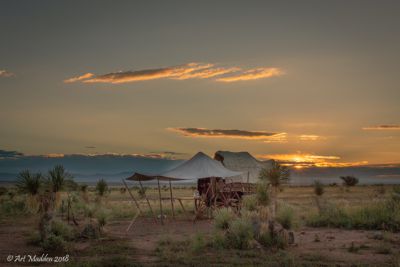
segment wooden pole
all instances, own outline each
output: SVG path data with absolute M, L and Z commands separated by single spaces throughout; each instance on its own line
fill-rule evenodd
M 171 180 L 169 180 L 170 196 L 172 211 L 173 218 L 175 218 L 174 203 L 174 201 L 172 191 Z
M 158 184 L 159 198 L 160 210 L 161 222 L 162 226 L 164 224 L 163 217 L 162 203 L 161 194 L 159 179 L 158 177 L 157 179 Z
M 140 187 L 141 189 L 144 193 L 144 195 L 150 210 L 152 215 L 154 217 L 156 224 L 157 222 L 157 218 L 155 214 L 156 213 L 154 213 L 148 198 L 147 197 L 147 196 L 142 185 L 141 181 L 139 180 Z
M 134 202 L 136 206 L 140 213 L 142 213 L 142 210 L 141 210 L 139 205 L 137 201 L 131 192 L 129 188 L 123 178 L 122 180 L 127 190 Z

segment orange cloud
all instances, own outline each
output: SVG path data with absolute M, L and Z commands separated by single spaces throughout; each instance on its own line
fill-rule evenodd
M 317 135 L 300 135 L 299 138 L 301 141 L 316 141 L 325 139 L 327 138 Z
M 81 82 L 86 83 L 107 83 L 116 84 L 142 81 L 160 79 L 172 79 L 176 80 L 199 79 L 207 79 L 215 77 L 221 77 L 215 81 L 229 82 L 267 78 L 284 74 L 279 68 L 260 68 L 247 70 L 243 70 L 237 67 L 217 67 L 213 64 L 207 63 L 198 63 L 194 62 L 187 64 L 169 67 L 131 71 L 123 71 L 110 73 L 99 75 L 95 75 L 91 73 L 87 73 L 82 75 L 64 80 L 65 83 Z
M 389 124 L 385 125 L 378 125 L 361 128 L 364 130 L 400 130 L 400 125 L 392 124 Z
M 10 77 L 15 76 L 15 74 L 6 70 L 0 70 L 0 77 Z
M 79 81 L 85 80 L 90 78 L 94 76 L 95 75 L 91 73 L 87 73 L 85 74 L 84 74 L 80 76 L 74 77 L 64 80 L 64 83 L 73 83 Z
M 279 162 L 284 165 L 291 166 L 298 168 L 309 167 L 344 167 L 361 166 L 369 164 L 367 161 L 351 162 L 336 162 L 341 158 L 337 156 L 331 156 L 317 155 L 306 153 L 297 153 L 295 154 L 267 154 L 257 155 L 257 158 L 264 160 L 267 159 L 273 159 Z
M 223 75 L 228 73 L 235 72 L 240 70 L 240 68 L 233 67 L 231 68 L 212 68 L 201 70 L 202 71 L 193 72 L 185 74 L 173 79 L 180 80 L 190 79 L 197 78 L 202 79 L 211 78 L 217 76 Z
M 277 68 L 257 68 L 255 69 L 251 69 L 243 72 L 236 75 L 225 77 L 219 78 L 215 81 L 224 82 L 233 82 L 242 81 L 255 80 L 265 78 L 269 78 L 283 75 L 283 71 L 281 69 Z
M 192 137 L 217 138 L 231 138 L 235 139 L 258 140 L 263 140 L 267 142 L 269 141 L 280 140 L 285 137 L 286 137 L 286 133 L 279 133 L 260 131 L 253 131 L 229 129 L 218 129 L 196 128 L 167 128 L 167 130 L 177 132 L 183 135 L 183 136 Z
M 43 155 L 43 157 L 52 158 L 63 158 L 65 155 L 61 153 L 48 153 L 50 154 Z

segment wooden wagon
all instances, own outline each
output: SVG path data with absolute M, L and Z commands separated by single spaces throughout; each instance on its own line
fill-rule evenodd
M 198 193 L 195 197 L 195 205 L 196 219 L 201 217 L 213 210 L 224 207 L 227 208 L 232 208 L 235 212 L 239 212 L 241 208 L 242 197 L 247 194 L 255 193 L 255 184 L 229 181 L 229 180 L 217 177 L 211 177 L 209 178 L 202 178 L 197 180 L 197 191 Z

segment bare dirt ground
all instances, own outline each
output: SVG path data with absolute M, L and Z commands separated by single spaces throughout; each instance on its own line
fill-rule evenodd
M 320 261 L 346 265 L 357 264 L 363 264 L 375 266 L 391 265 L 393 255 L 400 254 L 400 233 L 383 233 L 379 231 L 348 230 L 325 228 L 302 228 L 294 232 L 295 236 L 296 244 L 288 248 L 288 252 L 302 259 Z M 140 218 L 128 233 L 125 232 L 128 222 L 124 221 L 115 222 L 107 226 L 108 235 L 129 239 L 131 244 L 136 250 L 135 258 L 142 263 L 153 263 L 156 259 L 154 253 L 159 241 L 167 237 L 173 240 L 184 240 L 197 233 L 202 233 L 206 235 L 211 234 L 213 226 L 211 220 L 204 220 L 198 221 L 194 224 L 188 220 L 182 220 L 176 221 L 170 220 L 166 221 L 165 225 L 155 224 L 154 221 L 148 218 Z M 384 248 L 389 248 L 391 253 L 385 254 Z
M 130 240 L 130 244 L 135 248 L 135 256 L 139 263 L 150 263 L 156 260 L 154 253 L 158 243 L 161 239 L 169 238 L 176 241 L 183 240 L 189 238 L 197 233 L 210 234 L 212 229 L 212 222 L 209 220 L 201 220 L 194 223 L 187 219 L 174 220 L 170 219 L 166 220 L 164 224 L 156 223 L 150 218 L 139 218 L 132 227 L 128 233 L 126 230 L 128 225 L 127 221 L 120 221 L 114 222 L 107 226 L 106 230 L 109 235 L 123 238 L 127 238 Z
M 400 233 L 383 233 L 379 231 L 348 230 L 325 228 L 301 228 L 295 231 L 296 244 L 288 248 L 287 252 L 299 259 L 316 262 L 321 262 L 343 266 L 349 266 L 356 264 L 375 266 L 393 266 L 393 257 L 400 254 Z M 213 226 L 211 220 L 201 220 L 194 223 L 188 219 L 166 220 L 164 226 L 150 218 L 139 218 L 128 233 L 125 231 L 130 221 L 126 220 L 115 221 L 106 226 L 105 231 L 108 238 L 98 242 L 97 246 L 103 246 L 108 248 L 114 246 L 118 249 L 119 241 L 127 242 L 122 253 L 136 262 L 146 265 L 156 265 L 158 261 L 155 251 L 160 240 L 167 239 L 179 241 L 187 239 L 197 233 L 201 233 L 207 236 L 212 233 Z M 27 234 L 32 231 L 32 227 L 35 223 L 32 219 L 22 220 L 17 224 L 3 221 L 0 226 L 0 266 L 38 266 L 34 265 L 17 263 L 6 263 L 7 255 L 42 254 L 41 250 L 37 247 L 27 243 Z M 102 254 L 101 249 L 92 255 L 86 252 L 91 249 L 92 243 L 83 241 L 75 244 L 76 253 L 70 257 L 78 259 L 92 259 Z M 52 266 L 52 264 L 42 263 L 41 266 Z M 385 250 L 389 249 L 390 253 Z

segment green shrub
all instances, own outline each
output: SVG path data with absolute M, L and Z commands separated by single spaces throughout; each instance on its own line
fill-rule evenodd
M 257 237 L 257 241 L 262 245 L 267 248 L 274 248 L 283 249 L 287 247 L 287 242 L 285 238 L 281 235 L 277 234 L 273 235 L 269 232 L 267 231 L 262 233 Z
M 98 221 L 100 227 L 104 227 L 107 223 L 109 217 L 109 213 L 106 211 L 102 209 L 96 212 L 96 217 Z
M 270 196 L 268 190 L 268 184 L 265 182 L 259 182 L 257 185 L 256 189 L 256 193 L 257 201 L 259 205 L 268 206 L 270 203 Z
M 75 237 L 75 233 L 72 227 L 66 223 L 62 221 L 58 220 L 53 220 L 51 223 L 51 233 L 55 235 L 55 236 L 59 236 L 63 238 L 63 240 L 73 240 Z
M 276 219 L 285 229 L 291 229 L 293 225 L 293 220 L 294 214 L 293 209 L 288 206 L 285 206 L 278 210 L 278 211 Z
M 324 186 L 320 181 L 316 180 L 315 182 L 314 180 L 314 191 L 315 195 L 319 196 L 323 195 L 324 191 Z
M 19 215 L 26 214 L 27 211 L 26 202 L 24 199 L 20 198 L 17 198 L 13 200 L 10 199 L 0 202 L 0 217 L 2 216 Z
M 257 208 L 257 196 L 253 195 L 248 195 L 250 196 L 244 196 L 243 199 L 243 207 L 249 211 L 255 211 Z
M 235 218 L 235 214 L 231 211 L 227 209 L 221 209 L 216 211 L 216 215 L 214 217 L 214 223 L 216 228 L 224 230 L 229 228 L 229 225 L 231 221 Z
M 212 235 L 212 237 L 211 244 L 213 248 L 218 249 L 223 249 L 227 247 L 226 236 L 225 238 L 225 233 L 220 231 L 215 231 Z
M 307 225 L 315 227 L 335 227 L 351 229 L 386 230 L 396 232 L 400 231 L 400 204 L 390 200 L 387 201 L 381 202 L 370 205 L 364 207 L 346 210 L 342 208 L 332 205 L 325 209 L 319 214 L 312 214 L 307 220 Z
M 191 241 L 191 250 L 196 253 L 197 253 L 201 251 L 206 247 L 206 243 L 204 239 L 204 236 L 198 233 L 197 233 Z
M 342 176 L 340 177 L 343 181 L 344 185 L 349 186 L 354 186 L 359 182 L 358 178 L 357 178 L 353 176 Z
M 248 220 L 243 218 L 238 218 L 234 220 L 233 220 L 229 226 L 229 228 L 226 234 L 227 240 L 229 247 L 235 248 L 238 249 L 245 249 L 249 248 L 250 242 L 253 238 L 254 236 L 253 227 L 252 223 Z
M 46 251 L 50 251 L 61 252 L 66 250 L 66 245 L 67 245 L 65 241 L 62 237 L 63 236 L 59 236 L 52 234 L 50 234 L 47 238 L 47 239 L 41 242 L 41 244 L 42 248 Z

